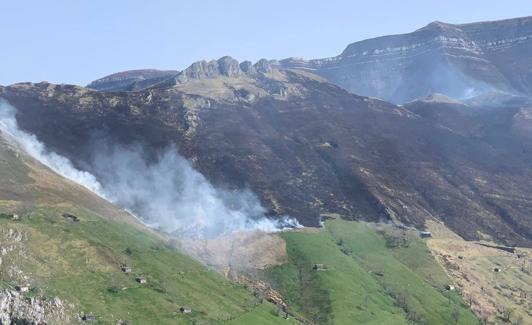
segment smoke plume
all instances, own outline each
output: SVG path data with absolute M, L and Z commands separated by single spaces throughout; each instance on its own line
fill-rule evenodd
M 149 225 L 180 238 L 210 239 L 240 231 L 255 230 L 274 232 L 286 227 L 295 227 L 300 226 L 295 219 L 286 217 L 279 220 L 272 220 L 265 216 L 266 211 L 252 192 L 248 190 L 232 191 L 216 188 L 200 173 L 193 168 L 187 160 L 179 155 L 175 147 L 169 147 L 154 161 L 148 161 L 143 151 L 139 146 L 125 147 L 114 145 L 99 146 L 91 163 L 98 178 L 88 172 L 76 169 L 68 159 L 46 149 L 45 145 L 33 135 L 19 129 L 15 117 L 16 110 L 7 103 L 0 103 L 0 129 L 13 137 L 26 152 L 59 174 L 84 186 L 104 198 L 128 210 Z
M 16 140 L 24 151 L 57 173 L 64 177 L 82 185 L 100 196 L 103 196 L 102 187 L 95 177 L 90 173 L 76 169 L 68 159 L 53 152 L 48 151 L 43 143 L 39 141 L 35 135 L 27 133 L 19 128 L 15 117 L 16 111 L 13 107 L 6 102 L 0 99 L 0 130 Z

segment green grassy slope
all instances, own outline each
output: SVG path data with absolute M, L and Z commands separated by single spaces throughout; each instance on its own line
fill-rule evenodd
M 325 229 L 315 232 L 289 232 L 282 234 L 287 243 L 289 263 L 270 269 L 268 276 L 295 310 L 319 324 L 406 324 L 410 323 L 425 324 L 475 324 L 479 323 L 457 293 L 445 291 L 444 287 L 448 280 L 446 275 L 430 254 L 423 241 L 412 234 L 405 234 L 404 240 L 407 244 L 398 246 L 387 244 L 384 234 L 389 230 L 386 226 L 381 234 L 373 226 L 362 223 L 339 220 L 327 221 Z M 313 271 L 314 264 L 324 264 L 326 271 Z
M 140 225 L 123 212 L 76 185 L 57 176 L 30 158 L 18 152 L 0 140 L 0 213 L 5 213 L 0 219 L 0 241 L 10 245 L 13 249 L 3 256 L 0 265 L 0 287 L 12 287 L 20 283 L 29 284 L 31 289 L 26 295 L 56 296 L 73 304 L 79 313 L 96 315 L 98 324 L 116 324 L 119 319 L 128 320 L 130 324 L 210 324 L 217 323 L 240 324 L 282 324 L 293 323 L 277 315 L 275 306 L 257 299 L 244 289 L 227 281 L 215 272 L 186 256 L 167 244 L 163 238 Z M 22 240 L 12 242 L 6 234 L 12 232 L 23 234 Z M 61 216 L 65 211 L 79 217 L 79 222 L 70 221 Z M 183 314 L 178 311 L 179 306 L 188 306 L 192 308 L 191 314 Z M 132 273 L 123 273 L 120 269 L 120 264 L 126 264 L 132 268 Z M 147 280 L 146 285 L 135 282 L 135 276 L 144 276 Z M 12 220 L 7 214 L 19 213 L 21 220 Z M 8 270 L 13 269 L 21 270 L 21 274 L 14 274 Z

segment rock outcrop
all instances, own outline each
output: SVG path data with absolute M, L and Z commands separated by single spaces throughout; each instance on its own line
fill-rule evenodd
M 217 60 L 213 60 L 209 61 L 203 60 L 192 63 L 189 67 L 180 72 L 171 70 L 170 71 L 150 70 L 135 70 L 116 73 L 91 82 L 87 87 L 95 90 L 108 92 L 115 91 L 138 91 L 144 89 L 156 87 L 157 88 L 171 87 L 175 85 L 182 84 L 195 80 L 212 79 L 220 77 L 236 78 L 242 76 L 255 77 L 261 74 L 268 74 L 272 73 L 274 69 L 280 69 L 279 61 L 273 60 L 262 59 L 254 64 L 250 61 L 244 61 L 240 63 L 235 59 L 229 56 L 225 56 Z
M 278 68 L 280 67 L 277 61 L 262 59 L 253 65 L 250 61 L 245 61 L 240 63 L 235 59 L 229 56 L 225 56 L 217 60 L 206 61 L 204 60 L 195 62 L 176 76 L 174 81 L 177 83 L 184 83 L 193 80 L 212 78 L 216 78 L 221 76 L 226 77 L 236 77 L 244 75 L 252 76 L 258 73 L 264 74 L 271 73 L 274 68 Z
M 78 323 L 77 319 L 72 316 L 72 307 L 65 304 L 61 299 L 57 298 L 34 297 L 28 298 L 18 291 L 4 289 L 0 291 L 0 324 L 73 324 Z

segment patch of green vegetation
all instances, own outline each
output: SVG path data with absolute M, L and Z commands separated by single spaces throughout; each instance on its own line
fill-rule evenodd
M 478 321 L 457 293 L 445 291 L 444 286 L 449 280 L 443 270 L 433 258 L 422 240 L 411 234 L 406 234 L 407 238 L 400 241 L 408 244 L 389 247 L 386 237 L 373 226 L 368 224 L 342 220 L 327 221 L 325 229 L 318 232 L 286 232 L 281 235 L 287 242 L 288 264 L 270 268 L 268 275 L 271 281 L 283 295 L 292 308 L 319 324 L 455 324 L 477 324 Z M 317 264 L 323 264 L 323 270 L 313 268 Z
M 23 244 L 23 255 L 15 254 L 10 261 L 31 276 L 32 295 L 39 291 L 49 296 L 57 296 L 75 304 L 81 313 L 96 315 L 98 324 L 116 324 L 118 319 L 124 319 L 134 324 L 207 324 L 231 321 L 235 324 L 273 324 L 286 321 L 280 316 L 273 315 L 277 307 L 265 302 L 260 302 L 243 288 L 225 280 L 220 275 L 181 253 L 155 236 L 139 228 L 123 222 L 108 220 L 83 209 L 73 207 L 68 211 L 80 218 L 80 222 L 73 222 L 60 216 L 65 208 L 61 207 L 45 206 L 34 209 L 17 222 L 0 218 L 0 229 L 13 229 L 23 232 L 27 237 Z M 193 311 L 188 314 L 179 313 L 179 306 L 189 306 Z M 148 283 L 142 284 L 135 281 L 136 276 L 144 276 Z M 125 264 L 131 267 L 131 273 L 122 272 L 120 266 Z M 11 279 L 4 277 L 3 282 Z
M 29 175 L 30 168 L 24 164 L 21 164 L 19 154 L 15 151 L 8 147 L 4 144 L 0 143 L 0 178 L 2 181 L 2 185 L 0 188 L 9 193 L 10 191 L 10 185 L 17 184 L 25 184 L 30 183 L 33 181 Z M 1 143 L 5 140 L 0 139 Z

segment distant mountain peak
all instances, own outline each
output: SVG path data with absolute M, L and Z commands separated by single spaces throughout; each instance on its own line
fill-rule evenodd
M 87 87 L 93 89 L 101 91 L 124 91 L 137 90 L 142 88 L 147 84 L 151 84 L 162 81 L 170 77 L 178 74 L 179 72 L 175 70 L 140 69 L 135 70 L 131 70 L 115 73 L 96 80 L 88 84 Z
M 379 98 L 396 103 L 405 103 L 424 96 L 428 93 L 441 93 L 453 98 L 461 99 L 467 96 L 463 90 L 473 89 L 478 93 L 496 91 L 524 95 L 532 95 L 532 51 L 532 16 L 519 18 L 463 24 L 452 24 L 440 21 L 435 21 L 411 33 L 378 37 L 352 43 L 338 56 L 320 59 L 306 60 L 291 58 L 280 61 L 283 67 L 310 70 L 337 85 L 354 93 Z

